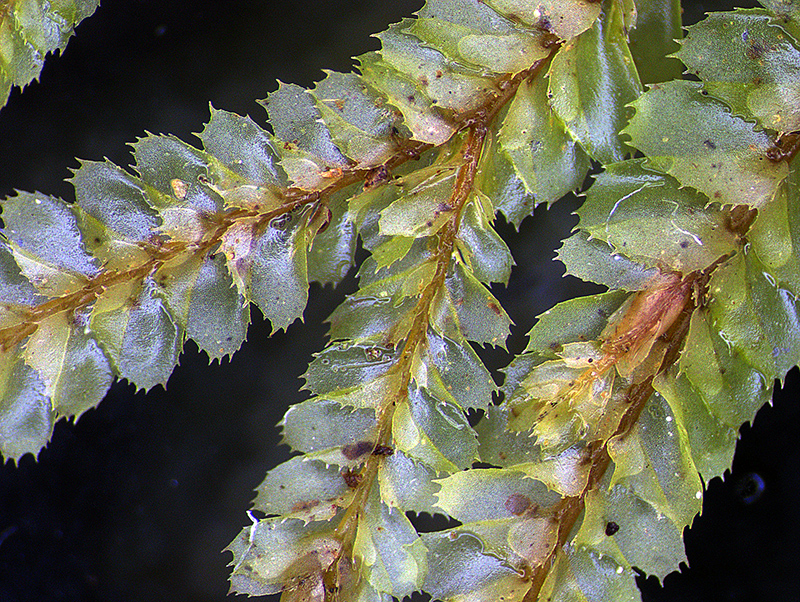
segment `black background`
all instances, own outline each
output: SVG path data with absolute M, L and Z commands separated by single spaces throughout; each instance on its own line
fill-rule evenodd
M 289 404 L 302 399 L 299 379 L 312 353 L 324 346 L 324 318 L 355 285 L 352 275 L 335 290 L 313 286 L 305 322 L 268 338 L 269 327 L 256 315 L 246 344 L 230 363 L 211 365 L 190 342 L 167 388 L 136 395 L 130 385 L 117 382 L 99 407 L 86 413 L 76 425 L 59 422 L 51 442 L 35 462 L 30 455 L 0 468 L 0 601 L 209 601 L 226 599 L 229 555 L 220 552 L 248 522 L 245 512 L 264 473 L 289 455 L 274 426 Z M 73 157 L 129 163 L 128 143 L 148 131 L 173 133 L 190 143 L 208 117 L 208 105 L 250 115 L 263 125 L 265 114 L 253 101 L 275 88 L 277 79 L 307 86 L 322 77 L 321 68 L 349 71 L 353 56 L 378 47 L 369 35 L 419 8 L 421 0 L 303 2 L 106 0 L 96 14 L 82 24 L 63 55 L 49 59 L 39 81 L 13 96 L 0 114 L 0 195 L 16 189 L 37 190 L 72 200 L 72 188 L 63 181 L 78 164 Z M 745 426 L 731 476 L 710 482 L 702 513 L 686 536 L 690 568 L 667 577 L 663 589 L 652 578 L 645 584 L 645 600 L 757 602 L 797 600 L 798 520 L 797 370 L 774 404 L 761 410 L 753 428 Z M 534 317 L 558 301 L 588 290 L 573 278 L 561 278 L 564 269 L 550 259 L 575 222 L 576 201 L 567 200 L 526 220 L 520 233 L 505 231 L 517 261 L 509 288 L 496 291 L 517 325 L 509 347 L 520 350 Z M 716 2 L 687 4 L 687 18 L 696 20 L 703 11 L 725 7 Z M 748 504 L 755 473 L 765 483 L 763 494 Z M 508 360 L 501 353 L 489 359 L 498 366 Z

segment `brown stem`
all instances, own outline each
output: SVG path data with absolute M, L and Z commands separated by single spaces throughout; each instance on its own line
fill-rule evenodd
M 557 543 L 550 555 L 533 573 L 530 587 L 523 602 L 536 602 L 558 554 L 560 553 L 574 529 L 584 510 L 586 494 L 599 485 L 612 461 L 607 448 L 608 440 L 591 442 L 589 446 L 590 452 L 588 459 L 591 465 L 587 485 L 580 495 L 563 498 L 556 506 L 553 516 L 559 523 Z M 705 284 L 706 279 L 704 275 L 692 274 L 678 282 L 674 289 L 684 291 L 682 296 L 668 295 L 672 304 L 679 304 L 681 309 L 669 328 L 661 336 L 666 343 L 665 353 L 656 374 L 662 372 L 677 361 L 684 340 L 688 332 L 691 316 L 696 307 L 692 292 L 694 287 Z M 641 382 L 630 386 L 627 391 L 622 402 L 627 408 L 612 436 L 622 435 L 631 431 L 637 422 L 646 403 L 654 391 L 652 385 L 655 373 Z M 639 316 L 627 316 L 620 320 L 637 326 L 644 320 Z M 666 307 L 662 310 L 668 315 L 670 309 Z M 663 296 L 663 291 L 656 290 L 657 295 Z M 632 304 L 631 309 L 637 311 L 636 305 Z M 640 306 L 649 306 L 645 301 Z

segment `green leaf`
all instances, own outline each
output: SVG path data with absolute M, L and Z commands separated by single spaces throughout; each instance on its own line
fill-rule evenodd
M 18 0 L 4 3 L 0 18 L 0 108 L 6 104 L 12 87 L 17 86 L 23 87 L 38 77 L 43 67 L 45 56 L 52 52 L 64 50 L 78 23 L 93 13 L 99 4 L 99 0 L 63 0 L 56 2 L 41 2 L 37 0 Z
M 392 420 L 392 431 L 396 446 L 408 456 L 431 467 L 437 472 L 452 473 L 470 466 L 477 457 L 477 443 L 474 431 L 458 406 L 435 399 L 426 389 L 410 386 L 407 398 L 395 408 Z
M 423 587 L 433 598 L 445 602 L 471 602 L 477 600 L 503 600 L 509 602 L 520 602 L 530 587 L 530 582 L 501 559 L 483 553 L 483 543 L 476 537 L 468 533 L 455 533 L 451 531 L 423 533 L 422 539 L 429 551 L 428 558 L 428 576 Z
M 589 233 L 580 231 L 563 241 L 557 255 L 558 259 L 564 263 L 568 274 L 575 276 L 585 281 L 592 282 L 606 286 L 613 290 L 620 289 L 632 291 L 645 289 L 658 272 L 655 268 L 649 268 L 618 253 L 608 244 L 600 239 L 590 238 Z
M 654 387 L 667 401 L 675 417 L 676 427 L 684 432 L 690 448 L 693 462 L 704 482 L 708 483 L 712 478 L 723 475 L 726 470 L 730 470 L 738 436 L 738 430 L 725 424 L 712 414 L 700 395 L 695 389 L 684 374 L 675 377 L 676 369 L 655 378 Z
M 782 183 L 769 203 L 759 210 L 756 222 L 748 233 L 748 238 L 756 255 L 760 261 L 781 287 L 785 287 L 795 295 L 800 295 L 800 233 L 800 170 L 796 166 L 791 170 L 788 178 Z
M 492 226 L 480 204 L 476 202 L 469 202 L 463 210 L 456 243 L 461 257 L 475 278 L 486 284 L 496 282 L 507 285 L 514 262 L 508 247 Z
M 727 213 L 716 207 L 705 207 L 707 200 L 692 190 L 680 187 L 677 181 L 671 177 L 644 169 L 640 159 L 610 165 L 596 180 L 587 193 L 586 201 L 577 212 L 580 218 L 579 227 L 589 233 L 591 237 L 603 240 L 611 245 L 614 251 L 650 267 L 668 267 L 682 274 L 705 269 L 719 258 L 733 251 L 738 245 L 737 235 L 727 227 Z M 658 239 L 658 246 L 652 243 Z
M 5 225 L 2 232 L 22 273 L 36 288 L 39 293 L 53 297 L 74 291 L 82 287 L 88 279 L 98 272 L 93 260 L 84 249 L 77 222 L 68 205 L 59 199 L 45 195 L 21 192 L 2 201 L 2 218 Z
M 566 132 L 565 126 L 557 112 L 548 106 L 548 94 L 547 83 L 544 77 L 540 76 L 522 83 L 510 105 L 499 130 L 499 147 L 514 167 L 516 174 L 525 186 L 525 190 L 535 198 L 537 203 L 550 203 L 581 186 L 590 165 L 588 157 Z
M 353 547 L 353 554 L 361 566 L 362 573 L 376 591 L 389 594 L 399 599 L 411 594 L 422 586 L 427 570 L 426 548 L 410 521 L 402 511 L 379 500 L 375 488 L 364 510 L 359 516 L 359 526 Z
M 296 318 L 301 317 L 308 298 L 308 285 L 306 243 L 308 233 L 304 223 L 304 217 L 297 212 L 284 214 L 263 225 L 257 221 L 242 221 L 228 229 L 222 238 L 220 249 L 225 255 L 228 267 L 239 292 L 249 302 L 254 302 L 271 323 L 273 330 L 286 329 Z
M 52 433 L 54 422 L 54 415 L 50 401 L 46 393 L 46 387 L 33 368 L 24 363 L 17 353 L 12 351 L 3 353 L 0 365 L 0 450 L 4 458 L 10 458 L 16 461 L 27 452 L 36 456 L 41 448 L 46 444 Z
M 456 263 L 445 281 L 446 288 L 437 299 L 433 312 L 432 322 L 435 329 L 443 335 L 462 344 L 466 340 L 503 347 L 508 336 L 511 320 L 496 298 L 461 263 Z
M 49 317 L 42 321 L 26 343 L 24 353 L 25 362 L 37 371 L 39 377 L 45 384 L 44 390 L 55 412 L 55 417 L 78 417 L 85 411 L 99 404 L 110 387 L 114 377 L 109 361 L 88 330 L 89 312 L 76 312 L 71 316 L 65 311 Z
M 415 461 L 401 451 L 397 450 L 381 462 L 378 476 L 381 501 L 389 506 L 398 508 L 404 511 L 424 512 L 432 514 L 438 511 L 435 507 L 436 499 L 435 494 L 438 488 L 434 481 L 436 474 L 432 469 L 420 462 Z
M 220 360 L 238 350 L 245 339 L 250 318 L 249 307 L 233 285 L 233 280 L 225 266 L 223 256 L 219 254 L 213 257 L 198 256 L 182 257 L 162 267 L 156 275 L 156 281 L 164 290 L 165 301 L 173 318 L 181 329 L 196 342 L 199 348 L 207 352 L 211 360 Z
M 332 140 L 345 156 L 364 168 L 379 165 L 389 158 L 396 146 L 392 129 L 397 119 L 390 109 L 385 106 L 383 98 L 365 85 L 357 75 L 352 73 L 346 74 L 326 71 L 326 78 L 317 83 L 312 93 L 324 124 L 330 133 Z
M 408 31 L 429 45 L 438 48 L 460 63 L 501 73 L 516 73 L 528 68 L 536 61 L 548 55 L 545 45 L 545 32 L 524 29 L 503 18 L 486 5 L 476 5 L 468 0 L 448 0 L 447 2 L 427 3 L 420 12 Z
M 340 342 L 333 343 L 317 354 L 303 377 L 306 381 L 306 388 L 319 395 L 323 395 L 362 386 L 384 375 L 397 360 L 399 354 L 397 350 L 375 345 Z
M 347 408 L 334 401 L 322 398 L 313 398 L 290 407 L 279 424 L 283 429 L 283 441 L 293 449 L 304 453 L 309 458 L 340 466 L 354 466 L 364 461 L 368 454 L 372 452 L 376 444 L 377 432 L 377 423 L 374 410 Z
M 670 55 L 680 48 L 677 41 L 682 37 L 681 20 L 682 10 L 680 0 L 635 0 L 636 15 L 634 28 L 629 30 L 630 43 L 629 47 L 642 84 L 652 84 L 681 78 L 682 65 Z
M 606 2 L 602 18 L 597 20 L 593 27 L 577 38 L 566 43 L 553 58 L 548 74 L 549 80 L 548 96 L 554 112 L 566 125 L 567 130 L 594 159 L 607 163 L 624 160 L 631 151 L 618 135 L 627 121 L 629 111 L 625 106 L 641 95 L 641 84 L 627 45 L 627 37 L 624 31 L 621 12 L 616 2 Z M 585 65 L 594 65 L 591 70 L 586 70 Z
M 541 591 L 543 598 L 553 602 L 571 602 L 577 600 L 583 602 L 605 602 L 611 600 L 618 602 L 640 602 L 641 595 L 636 585 L 634 572 L 617 563 L 611 555 L 600 553 L 582 546 L 577 548 L 569 546 L 564 553 L 559 555 L 555 565 L 550 571 L 548 578 Z
M 599 3 L 586 0 L 486 0 L 486 4 L 513 21 L 520 20 L 532 27 L 548 31 L 565 40 L 569 40 L 590 28 L 596 21 L 600 13 Z
M 730 114 L 720 102 L 700 94 L 701 84 L 687 81 L 673 81 L 654 86 L 634 103 L 637 112 L 623 131 L 631 137 L 631 144 L 649 156 L 645 165 L 674 176 L 684 186 L 690 186 L 704 193 L 709 199 L 722 205 L 745 204 L 755 207 L 764 206 L 773 196 L 776 189 L 788 172 L 785 162 L 772 163 L 766 155 L 773 142 L 766 133 L 754 131 L 752 124 Z
M 109 162 L 97 162 L 83 161 L 71 180 L 76 190 L 75 211 L 87 246 L 93 255 L 102 261 L 106 269 L 125 269 L 146 259 L 147 255 L 139 243 L 149 243 L 161 223 L 158 214 L 149 203 L 142 181 Z
M 307 523 L 314 521 L 327 521 L 334 517 L 340 509 L 349 505 L 354 493 L 345 481 L 337 466 L 331 466 L 319 461 L 309 460 L 303 456 L 297 456 L 279 465 L 270 471 L 257 489 L 257 495 L 253 506 L 269 515 L 279 515 L 282 519 L 291 518 L 298 518 Z
M 223 208 L 223 200 L 214 189 L 211 177 L 213 169 L 211 157 L 172 136 L 157 136 L 151 134 L 133 144 L 133 152 L 136 163 L 136 169 L 144 183 L 153 189 L 148 191 L 150 203 L 158 209 L 178 207 L 187 207 L 199 212 L 216 212 Z
M 280 166 L 278 154 L 267 132 L 253 122 L 250 117 L 243 117 L 227 111 L 215 109 L 212 105 L 210 120 L 198 136 L 203 143 L 204 149 L 230 173 L 229 179 L 237 178 L 243 182 L 260 188 L 270 186 L 286 187 L 288 183 L 287 177 Z
M 158 293 L 158 286 L 148 278 L 143 284 L 127 283 L 111 287 L 99 296 L 92 311 L 89 326 L 109 359 L 116 375 L 127 379 L 139 389 L 148 390 L 158 384 L 165 385 L 178 360 L 181 338 L 179 330 Z
M 688 66 L 688 71 L 701 79 L 705 90 L 712 96 L 725 102 L 735 115 L 747 118 L 756 117 L 762 127 L 783 132 L 791 132 L 800 129 L 800 111 L 796 110 L 800 102 L 800 51 L 787 31 L 774 22 L 766 11 L 755 10 L 711 14 L 701 22 L 688 28 L 688 34 L 676 56 Z

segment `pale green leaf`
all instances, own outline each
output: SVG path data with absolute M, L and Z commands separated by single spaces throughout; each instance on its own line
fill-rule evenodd
M 681 188 L 675 178 L 644 169 L 640 159 L 610 165 L 600 174 L 587 193 L 586 201 L 577 212 L 580 218 L 579 227 L 595 238 L 601 239 L 610 244 L 615 252 L 622 254 L 649 267 L 670 268 L 676 272 L 687 273 L 704 269 L 737 247 L 739 238 L 728 227 L 728 214 L 715 206 L 706 207 L 707 199 L 688 188 Z M 652 243 L 658 239 L 658 246 Z
M 27 365 L 15 351 L 7 351 L 0 356 L 3 360 L 0 364 L 0 451 L 3 457 L 17 460 L 26 453 L 32 453 L 35 457 L 50 438 L 54 423 L 54 413 L 49 399 L 46 393 L 46 385 L 39 377 L 34 369 Z
M 566 131 L 564 123 L 548 103 L 548 84 L 544 77 L 540 76 L 522 83 L 503 118 L 499 134 L 500 149 L 507 155 L 527 193 L 532 194 L 538 203 L 544 202 L 549 204 L 581 186 L 589 167 L 590 161 L 586 154 Z
M 91 256 L 85 251 L 77 222 L 68 205 L 59 199 L 45 195 L 21 192 L 2 201 L 2 219 L 5 225 L 2 232 L 23 275 L 44 295 L 57 296 L 80 289 L 88 279 L 97 273 L 97 268 Z
M 631 151 L 618 135 L 629 118 L 629 109 L 625 106 L 641 95 L 641 84 L 627 45 L 627 37 L 623 29 L 622 15 L 616 2 L 605 4 L 603 18 L 597 20 L 593 27 L 579 37 L 566 43 L 553 58 L 548 74 L 549 80 L 548 97 L 555 113 L 566 125 L 567 130 L 594 159 L 607 163 L 624 160 Z M 593 65 L 592 70 L 586 69 L 585 65 Z
M 587 0 L 485 0 L 487 4 L 502 14 L 513 20 L 521 20 L 530 26 L 550 32 L 562 39 L 569 40 L 590 28 L 596 21 L 600 13 L 600 3 Z
M 583 280 L 607 286 L 612 290 L 617 289 L 632 291 L 645 289 L 658 273 L 657 269 L 648 267 L 617 252 L 607 243 L 599 239 L 590 239 L 589 233 L 579 231 L 563 241 L 557 255 L 558 259 L 565 264 L 567 273 Z
M 560 554 L 555 564 L 550 570 L 547 580 L 542 588 L 540 596 L 552 602 L 639 602 L 642 598 L 636 584 L 634 572 L 621 566 L 610 554 L 603 554 L 585 547 L 570 547 Z
M 688 67 L 688 71 L 701 79 L 704 89 L 712 96 L 725 102 L 735 115 L 747 118 L 757 118 L 762 127 L 783 132 L 800 130 L 800 51 L 796 46 L 797 42 L 781 27 L 772 20 L 766 11 L 754 10 L 710 14 L 701 22 L 688 28 L 688 33 L 677 56 Z
M 158 293 L 158 286 L 148 278 L 142 285 L 135 282 L 122 284 L 109 288 L 99 297 L 91 313 L 89 327 L 109 359 L 116 374 L 134 384 L 137 388 L 148 390 L 158 384 L 165 385 L 178 360 L 181 338 L 181 334 Z
M 223 256 L 219 254 L 212 257 L 193 256 L 180 258 L 162 267 L 156 275 L 156 281 L 164 290 L 165 301 L 175 321 L 200 348 L 208 353 L 210 359 L 220 360 L 225 356 L 232 356 L 241 346 L 246 337 L 250 316 L 249 307 L 234 286 L 233 281 L 225 265 Z
M 772 198 L 778 185 L 789 173 L 785 162 L 772 163 L 766 155 L 773 142 L 766 133 L 754 131 L 753 124 L 731 115 L 721 102 L 700 94 L 701 84 L 687 81 L 673 81 L 654 86 L 634 103 L 637 112 L 623 132 L 631 137 L 630 144 L 645 153 L 648 159 L 645 165 L 673 175 L 684 186 L 690 186 L 702 192 L 712 201 L 722 204 L 747 204 L 754 207 L 762 207 Z

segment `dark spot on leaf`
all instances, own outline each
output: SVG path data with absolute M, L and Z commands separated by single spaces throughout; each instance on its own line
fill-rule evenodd
M 348 460 L 353 460 L 369 452 L 373 449 L 374 443 L 370 441 L 362 441 L 350 444 L 343 446 L 342 453 Z
M 685 240 L 683 241 L 681 241 L 680 246 L 681 248 L 685 249 L 689 247 L 689 242 Z
M 372 451 L 372 455 L 381 456 L 389 456 L 394 453 L 394 449 L 387 446 L 379 445 Z
M 531 501 L 527 496 L 516 493 L 508 497 L 504 505 L 507 511 L 515 515 L 522 515 L 531 505 Z
M 497 303 L 491 302 L 487 305 L 497 316 L 501 315 L 501 310 Z
M 714 150 L 717 148 L 716 144 L 712 141 L 710 139 L 706 139 L 703 143 L 704 146 L 709 149 Z
M 620 528 L 618 524 L 610 520 L 606 525 L 605 530 L 605 534 L 608 536 L 613 536 L 618 532 Z
M 308 501 L 300 500 L 292 506 L 291 512 L 302 512 L 308 510 L 317 506 L 320 504 L 320 500 L 312 500 Z
M 347 486 L 353 489 L 357 487 L 363 479 L 363 475 L 358 471 L 354 471 L 350 469 L 345 469 L 341 474 Z

